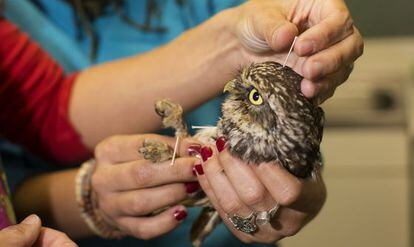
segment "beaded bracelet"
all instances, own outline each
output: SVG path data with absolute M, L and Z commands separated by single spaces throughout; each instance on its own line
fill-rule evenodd
M 103 238 L 110 239 L 120 239 L 126 235 L 121 231 L 115 227 L 108 224 L 99 209 L 98 201 L 97 201 L 91 185 L 91 178 L 95 168 L 95 160 L 91 159 L 83 163 L 76 177 L 76 200 L 80 209 L 82 218 L 83 218 L 90 229 L 97 235 Z

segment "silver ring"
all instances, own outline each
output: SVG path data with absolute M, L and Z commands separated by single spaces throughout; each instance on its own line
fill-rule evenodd
M 244 218 L 236 214 L 235 214 L 231 217 L 228 218 L 231 223 L 233 224 L 234 228 L 235 228 L 240 231 L 249 234 L 254 233 L 257 229 L 258 228 L 255 222 L 256 220 L 256 215 L 253 211 L 248 217 Z
M 275 204 L 277 205 L 268 211 L 260 211 L 256 213 L 256 224 L 259 226 L 266 225 L 264 224 L 270 223 L 270 222 L 277 212 L 279 208 L 279 204 Z

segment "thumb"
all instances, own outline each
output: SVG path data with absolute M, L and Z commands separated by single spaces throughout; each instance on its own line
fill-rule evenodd
M 68 247 L 77 247 L 78 245 L 73 242 L 65 233 L 49 228 L 45 227 L 44 227 L 42 227 L 40 235 L 34 246 L 37 246 L 42 247 L 40 246 L 57 247 L 63 246 Z
M 19 224 L 8 227 L 0 231 L 0 240 L 1 246 L 8 246 L 23 247 L 32 246 L 37 239 L 40 233 L 41 227 L 41 221 L 39 217 L 35 215 L 31 215 L 26 218 Z
M 267 11 L 267 13 L 244 19 L 239 26 L 239 32 L 241 40 L 248 49 L 254 52 L 266 52 L 272 50 L 275 52 L 282 52 L 289 48 L 295 36 L 297 36 L 299 32 L 297 27 L 286 19 L 286 17 L 277 11 Z

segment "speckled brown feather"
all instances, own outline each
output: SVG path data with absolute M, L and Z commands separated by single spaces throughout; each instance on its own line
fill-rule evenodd
M 230 82 L 226 87 L 231 93 L 222 106 L 222 118 L 218 124 L 218 132 L 227 138 L 229 151 L 235 156 L 246 162 L 257 164 L 264 162 L 274 162 L 283 165 L 288 171 L 297 176 L 303 178 L 309 177 L 314 169 L 320 165 L 320 152 L 319 148 L 322 138 L 324 119 L 323 110 L 315 105 L 301 93 L 300 86 L 302 77 L 291 69 L 274 62 L 264 62 L 250 65 L 238 77 Z M 252 88 L 257 89 L 264 100 L 263 104 L 258 106 L 250 103 L 247 95 Z

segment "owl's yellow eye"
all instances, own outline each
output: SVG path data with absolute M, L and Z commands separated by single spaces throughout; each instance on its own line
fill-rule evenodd
M 257 90 L 258 89 L 253 88 L 249 93 L 249 100 L 252 104 L 256 105 L 260 105 L 263 104 L 263 99 L 262 97 Z

